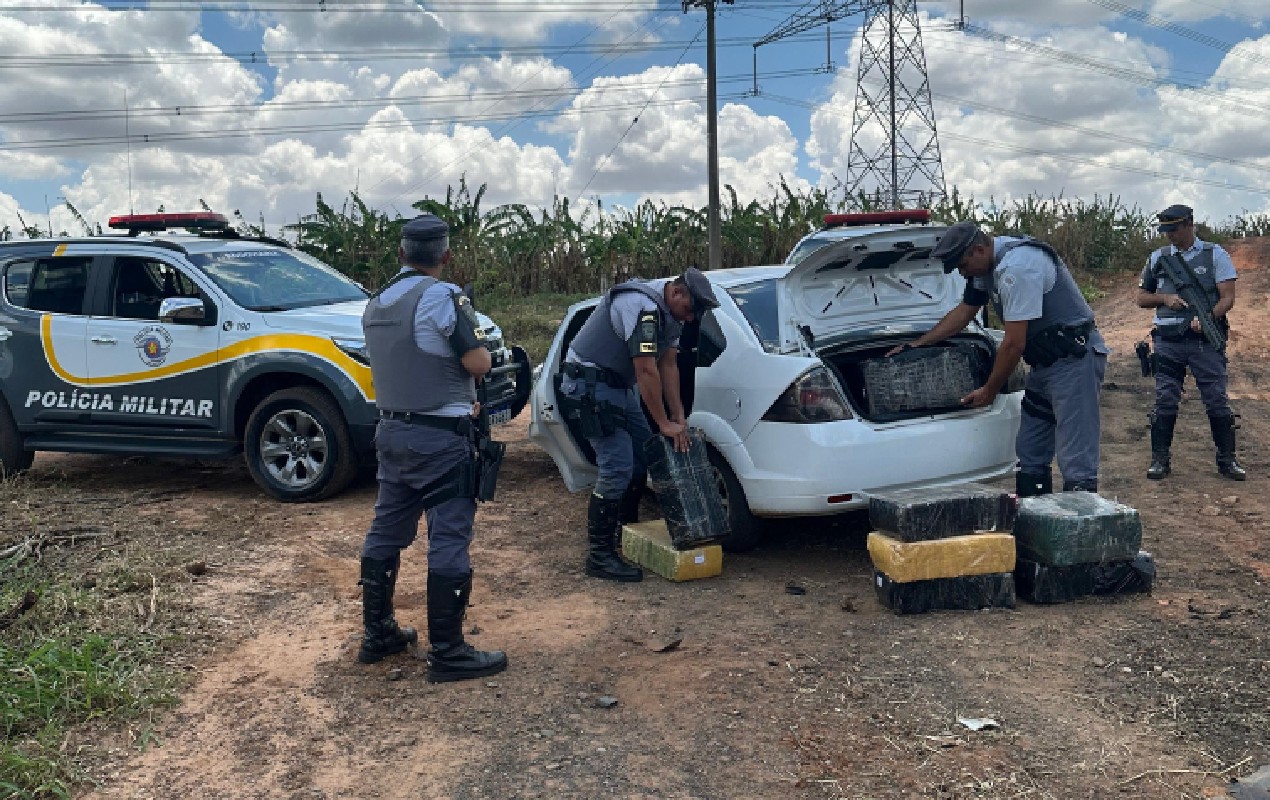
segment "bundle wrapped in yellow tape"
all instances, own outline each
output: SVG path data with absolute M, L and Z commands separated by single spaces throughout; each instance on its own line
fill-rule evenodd
M 665 519 L 623 525 L 622 533 L 622 554 L 629 560 L 671 581 L 684 581 L 717 576 L 722 573 L 722 548 L 717 544 L 701 546 L 684 550 L 677 550 L 673 547 Z
M 867 546 L 875 568 L 897 583 L 1013 572 L 1016 558 L 1015 541 L 1011 534 L 988 532 L 917 542 L 903 542 L 878 532 L 868 534 Z

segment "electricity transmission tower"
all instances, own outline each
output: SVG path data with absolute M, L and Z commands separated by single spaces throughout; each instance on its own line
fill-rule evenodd
M 860 197 L 879 197 L 893 208 L 931 206 L 945 196 L 944 176 L 917 10 L 917 0 L 823 0 L 819 5 L 794 15 L 754 44 L 754 48 L 857 14 L 863 14 L 862 41 L 846 179 L 847 201 L 858 203 Z

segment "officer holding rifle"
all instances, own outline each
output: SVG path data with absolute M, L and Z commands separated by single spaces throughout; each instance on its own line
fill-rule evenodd
M 415 541 L 421 516 L 427 514 L 428 544 L 427 607 L 429 681 L 444 682 L 488 676 L 505 670 L 508 658 L 500 651 L 479 651 L 464 641 L 463 622 L 474 580 L 469 555 L 477 500 L 491 500 L 503 444 L 491 441 L 477 401 L 477 383 L 491 368 L 491 357 L 478 334 L 476 313 L 457 287 L 438 278 L 451 259 L 446 222 L 425 213 L 404 225 L 399 255 L 402 269 L 367 305 L 362 321 L 380 417 L 375 438 L 379 486 L 375 514 L 361 553 L 361 584 L 363 588 L 364 634 L 358 660 L 370 664 L 402 651 L 418 639 L 415 629 L 400 627 L 394 617 L 393 598 L 402 550 Z
M 1226 318 L 1236 299 L 1236 270 L 1228 253 L 1218 245 L 1201 241 L 1196 237 L 1192 209 L 1184 205 L 1174 205 L 1157 214 L 1158 230 L 1166 235 L 1171 244 L 1154 251 L 1142 273 L 1137 300 L 1139 307 L 1156 309 L 1152 334 L 1154 348 L 1155 402 L 1150 418 L 1151 460 L 1146 477 L 1157 481 L 1171 473 L 1170 452 L 1186 370 L 1191 370 L 1207 412 L 1216 449 L 1216 463 L 1220 474 L 1233 480 L 1246 480 L 1246 473 L 1236 460 L 1235 419 L 1227 397 L 1227 359 L 1225 348 L 1229 325 Z

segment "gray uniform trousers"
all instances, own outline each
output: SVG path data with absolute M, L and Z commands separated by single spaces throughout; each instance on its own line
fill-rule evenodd
M 1155 392 L 1155 414 L 1161 416 L 1176 416 L 1182 392 L 1186 368 L 1193 374 L 1208 415 L 1212 417 L 1229 417 L 1234 415 L 1227 397 L 1227 358 L 1225 354 L 1215 350 L 1200 335 L 1187 335 L 1178 340 L 1165 339 L 1156 333 L 1152 336 L 1156 359 Z
M 1098 475 L 1100 440 L 1100 394 L 1107 361 L 1106 347 L 1096 330 L 1091 337 L 1088 351 L 1084 357 L 1063 357 L 1050 366 L 1031 370 L 1025 388 L 1024 410 L 1016 440 L 1016 451 L 1022 473 L 1048 473 L 1056 454 L 1059 468 L 1065 482 L 1096 480 Z
M 646 472 L 643 455 L 644 445 L 653 435 L 643 411 L 637 388 L 624 389 L 612 387 L 602 382 L 596 382 L 595 391 L 597 404 L 606 402 L 623 409 L 624 427 L 618 427 L 612 434 L 588 439 L 595 452 L 599 472 L 594 493 L 602 499 L 619 501 L 629 485 L 637 479 L 642 479 Z M 570 398 L 580 398 L 586 391 L 586 381 L 565 376 L 562 380 L 561 391 Z
M 362 552 L 364 558 L 391 559 L 416 540 L 420 519 L 424 514 L 422 489 L 440 478 L 460 463 L 474 459 L 473 445 L 466 436 L 396 420 L 380 419 L 375 435 L 379 488 L 374 517 L 366 537 Z M 448 577 L 466 577 L 471 571 L 469 553 L 477 502 L 471 497 L 446 500 L 427 511 L 428 539 L 428 570 Z

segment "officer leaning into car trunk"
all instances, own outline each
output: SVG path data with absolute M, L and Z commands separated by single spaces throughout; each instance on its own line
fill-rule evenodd
M 645 474 L 643 446 L 653 436 L 641 407 L 641 398 L 660 434 L 674 440 L 676 450 L 687 452 L 688 438 L 677 363 L 678 341 L 684 324 L 719 306 L 707 277 L 696 268 L 688 268 L 682 277 L 650 280 L 632 280 L 610 288 L 572 341 L 562 368 L 561 403 L 566 416 L 577 420 L 583 434 L 594 450 L 599 474 L 588 508 L 588 553 L 584 571 L 591 576 L 614 581 L 634 582 L 642 580 L 642 570 L 623 561 L 618 554 L 621 522 L 636 521 Z
M 1142 308 L 1156 308 L 1152 336 L 1155 353 L 1155 399 L 1150 428 L 1152 457 L 1146 477 L 1157 481 L 1171 473 L 1170 452 L 1186 370 L 1191 369 L 1207 412 L 1216 449 L 1216 463 L 1220 474 L 1234 480 L 1246 480 L 1246 473 L 1236 460 L 1234 416 L 1227 397 L 1227 358 L 1223 349 L 1214 348 L 1202 335 L 1198 309 L 1193 309 L 1177 294 L 1178 288 L 1161 263 L 1161 256 L 1179 255 L 1189 266 L 1194 279 L 1207 297 L 1213 321 L 1224 336 L 1229 328 L 1226 316 L 1235 303 L 1237 274 L 1231 258 L 1222 247 L 1196 238 L 1192 209 L 1184 205 L 1174 205 L 1157 214 L 1158 230 L 1166 235 L 1171 244 L 1152 252 L 1142 273 L 1136 302 Z
M 1065 264 L 1049 244 L 1027 237 L 989 236 L 970 220 L 951 225 L 932 251 L 931 257 L 942 260 L 946 274 L 956 269 L 967 280 L 962 303 L 946 315 L 933 329 L 910 344 L 892 350 L 889 355 L 906 348 L 934 344 L 963 330 L 989 301 L 1005 326 L 1005 339 L 998 347 L 988 381 L 961 400 L 970 409 L 991 404 L 1022 357 L 1032 368 L 1027 379 L 1016 446 L 1019 468 L 1015 481 L 1020 497 L 1052 492 L 1051 462 L 1057 457 L 1065 491 L 1097 491 L 1100 435 L 1099 403 L 1108 350 L 1094 322 L 1094 315 Z
M 399 255 L 402 269 L 365 307 L 363 326 L 380 417 L 375 435 L 379 488 L 374 517 L 363 545 L 361 564 L 365 630 L 358 661 L 372 664 L 418 640 L 414 629 L 399 627 L 394 617 L 393 597 L 402 550 L 415 541 L 421 516 L 426 512 L 428 539 L 427 610 L 429 680 L 436 683 L 494 675 L 508 666 L 502 651 L 479 651 L 464 641 L 462 626 L 473 582 L 469 553 L 476 508 L 474 472 L 476 465 L 476 384 L 491 369 L 491 357 L 477 333 L 476 314 L 457 286 L 438 280 L 443 267 L 451 261 L 446 223 L 426 213 L 404 225 Z

